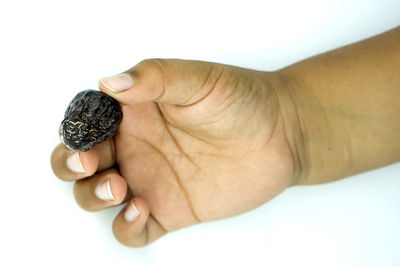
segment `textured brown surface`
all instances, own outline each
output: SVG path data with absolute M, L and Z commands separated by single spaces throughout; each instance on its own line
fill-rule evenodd
M 85 90 L 76 95 L 69 104 L 60 127 L 60 136 L 61 140 L 66 147 L 75 151 L 86 151 L 90 149 L 95 145 L 101 143 L 110 138 L 116 133 L 122 120 L 122 112 L 119 103 L 115 100 L 107 95 L 99 91 L 91 90 Z

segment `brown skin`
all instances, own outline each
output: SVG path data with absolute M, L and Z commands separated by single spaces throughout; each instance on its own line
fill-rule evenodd
M 400 27 L 390 31 L 370 39 L 323 54 L 296 64 L 281 71 L 289 81 L 293 98 L 298 111 L 298 115 L 302 120 L 301 126 L 305 141 L 305 147 L 303 165 L 307 171 L 302 174 L 299 184 L 318 184 L 331 181 L 368 170 L 400 161 Z
M 400 160 L 400 47 L 400 28 L 378 37 L 310 59 L 276 72 L 263 72 L 207 62 L 175 60 L 145 60 L 126 72 L 133 78 L 134 84 L 130 89 L 117 93 L 112 92 L 100 83 L 100 89 L 122 103 L 124 118 L 117 135 L 111 140 L 96 146 L 93 150 L 79 154 L 86 172 L 82 174 L 72 173 L 66 166 L 66 158 L 73 153 L 60 144 L 52 153 L 52 164 L 55 174 L 62 180 L 75 180 L 75 198 L 84 209 L 95 211 L 119 204 L 126 200 L 132 200 L 141 214 L 134 222 L 126 222 L 123 209 L 115 220 L 112 228 L 118 240 L 127 246 L 143 246 L 157 239 L 165 233 L 203 221 L 215 220 L 239 214 L 261 205 L 292 185 L 323 183 Z M 95 198 L 94 189 L 99 182 L 110 179 L 114 200 L 105 201 Z M 116 164 L 120 170 L 113 169 Z

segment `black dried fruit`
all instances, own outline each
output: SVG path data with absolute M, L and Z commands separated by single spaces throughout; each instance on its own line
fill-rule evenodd
M 118 101 L 99 91 L 93 90 L 86 90 L 79 93 L 73 98 L 65 112 L 64 119 L 61 124 L 60 129 L 60 137 L 63 144 L 68 148 L 75 151 L 86 151 L 90 149 L 95 145 L 101 143 L 110 138 L 116 133 L 122 120 L 122 112 Z

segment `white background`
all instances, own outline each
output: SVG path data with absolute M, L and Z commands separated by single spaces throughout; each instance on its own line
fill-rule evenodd
M 78 91 L 88 88 L 96 88 L 99 78 L 123 71 L 145 58 L 156 57 L 186 58 L 219 62 L 264 70 L 274 70 L 319 53 L 375 35 L 400 25 L 400 0 L 345 0 L 203 1 L 35 1 L 0 1 L 0 146 L 1 150 L 0 193 L 0 266 L 267 266 L 331 266 L 400 267 L 400 163 L 327 185 L 291 188 L 264 206 L 237 217 L 194 226 L 169 234 L 148 247 L 137 249 L 123 247 L 113 238 L 111 224 L 120 207 L 97 213 L 88 213 L 79 209 L 72 196 L 72 184 L 62 182 L 56 179 L 50 168 L 50 153 L 58 141 L 57 130 L 67 104 Z

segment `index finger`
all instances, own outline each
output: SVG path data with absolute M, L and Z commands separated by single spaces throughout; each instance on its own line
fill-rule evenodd
M 113 144 L 112 138 L 98 145 L 96 145 L 93 149 L 83 152 L 76 152 L 68 149 L 62 144 L 57 145 L 53 151 L 51 157 L 51 165 L 54 173 L 60 180 L 69 181 L 79 180 L 93 175 L 97 171 L 101 171 L 112 167 L 115 163 Z

